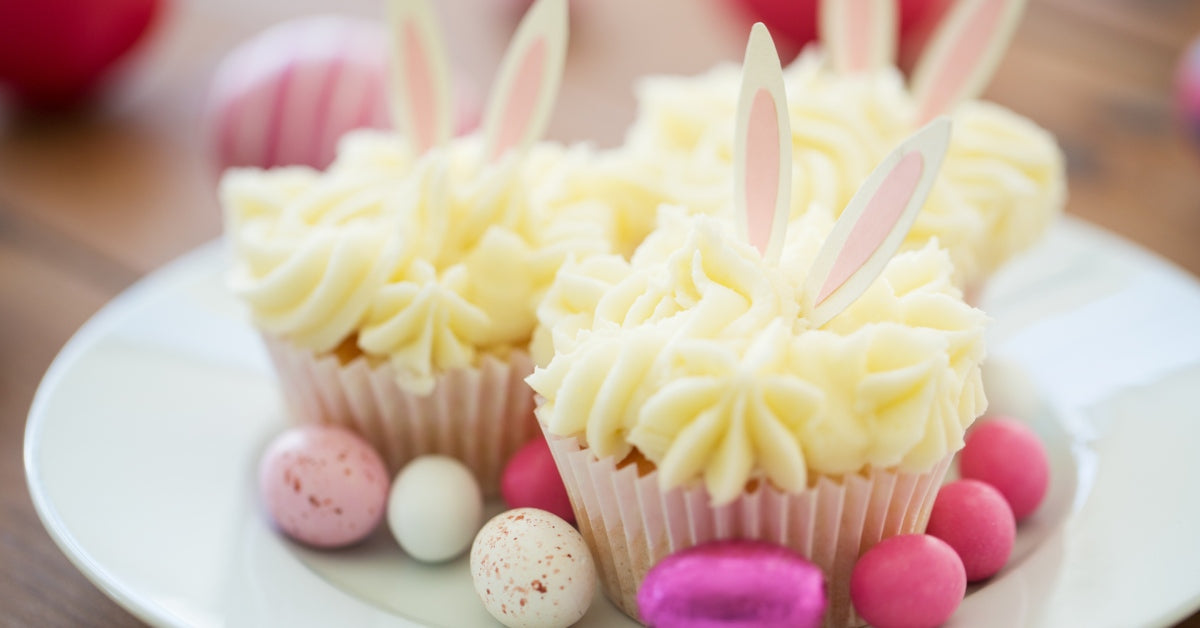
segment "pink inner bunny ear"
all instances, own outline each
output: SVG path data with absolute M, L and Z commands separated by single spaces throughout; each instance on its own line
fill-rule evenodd
M 942 21 L 914 69 L 912 91 L 918 108 L 917 121 L 921 124 L 949 111 L 959 102 L 975 97 L 984 89 L 999 63 L 1014 33 L 1027 0 L 959 0 Z
M 567 36 L 567 0 L 537 0 L 524 17 L 507 51 L 490 97 L 484 120 L 486 143 L 485 153 L 489 160 L 495 160 L 509 150 L 523 150 L 541 137 L 549 120 L 553 104 L 556 99 L 565 63 Z
M 920 130 L 894 150 L 867 178 L 837 221 L 820 252 L 806 281 L 804 293 L 808 319 L 814 327 L 820 327 L 856 300 L 882 272 L 905 238 L 927 197 L 942 163 L 949 141 L 951 126 L 949 118 L 939 118 Z
M 449 82 L 446 54 L 433 12 L 426 0 L 391 0 L 388 5 L 392 32 L 392 80 L 390 86 L 394 126 L 409 137 L 416 153 L 420 154 L 448 140 L 451 134 Z
M 819 22 L 821 40 L 836 69 L 843 73 L 869 72 L 895 63 L 897 32 L 896 0 L 821 0 Z
M 792 147 L 788 108 L 779 58 L 767 29 L 760 22 L 752 28 L 745 59 L 735 130 L 735 176 L 734 205 L 739 215 L 738 227 L 744 237 L 768 259 L 777 261 L 783 244 L 790 207 L 791 159 Z
M 832 267 L 816 297 L 816 303 L 820 304 L 835 290 L 845 284 L 854 272 L 865 265 L 872 254 L 879 249 L 894 226 L 898 223 L 907 204 L 902 199 L 911 199 L 925 170 L 925 159 L 919 151 L 911 151 L 904 154 L 893 170 L 886 175 L 875 194 L 870 200 L 862 215 L 854 224 L 844 246 L 835 259 Z

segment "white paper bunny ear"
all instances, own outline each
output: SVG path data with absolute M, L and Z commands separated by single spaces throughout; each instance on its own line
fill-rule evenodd
M 770 261 L 777 261 L 783 244 L 790 208 L 792 142 L 788 109 L 780 61 L 774 44 L 765 26 L 757 22 L 752 28 L 745 56 L 735 129 L 735 149 L 734 206 L 738 214 L 737 224 L 742 236 Z
M 427 0 L 388 0 L 388 16 L 392 33 L 391 42 L 392 79 L 390 84 L 393 125 L 411 139 L 415 153 L 420 154 L 447 141 L 452 133 L 448 62 L 445 47 L 432 9 Z
M 818 329 L 856 300 L 878 276 L 901 245 L 925 201 L 943 161 L 948 145 L 952 126 L 949 118 L 941 117 L 928 124 L 894 150 L 865 180 L 839 218 L 816 258 L 803 292 L 806 318 Z
M 843 74 L 865 72 L 895 64 L 898 30 L 896 0 L 821 0 L 819 7 L 819 25 L 821 42 L 832 60 L 835 69 Z
M 568 25 L 567 0 L 537 0 L 523 18 L 506 53 L 490 96 L 484 119 L 486 155 L 489 160 L 494 160 L 511 149 L 523 150 L 541 137 L 549 120 L 561 81 L 566 54 Z
M 941 114 L 946 113 L 959 102 L 975 97 L 985 88 L 1001 59 L 1015 31 L 1027 0 L 958 0 L 939 25 L 914 69 L 911 90 L 918 107 L 917 123 L 922 124 Z

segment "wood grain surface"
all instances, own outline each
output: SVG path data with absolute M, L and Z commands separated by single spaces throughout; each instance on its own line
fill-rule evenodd
M 201 122 L 206 89 L 217 61 L 234 45 L 268 25 L 294 15 L 338 11 L 375 17 L 381 11 L 379 2 L 176 0 L 169 15 L 102 105 L 87 113 L 48 118 L 30 117 L 0 105 L 0 626 L 140 626 L 74 569 L 40 525 L 26 487 L 22 459 L 23 427 L 37 384 L 56 353 L 75 330 L 102 305 L 147 272 L 219 234 L 220 218 Z M 1200 145 L 1190 142 L 1172 106 L 1175 65 L 1188 40 L 1200 34 L 1200 3 L 1195 0 L 1031 0 L 1028 13 L 986 96 L 1029 117 L 1056 134 L 1069 159 L 1070 212 L 1123 235 L 1196 274 L 1200 272 Z M 723 0 L 577 0 L 566 80 L 548 135 L 565 141 L 588 140 L 605 147 L 618 143 L 633 114 L 632 81 L 641 74 L 668 72 L 697 73 L 719 60 L 740 58 L 748 23 Z M 501 0 L 438 0 L 455 64 L 486 87 L 517 19 Z M 1200 617 L 1194 615 L 1181 625 L 1200 628 Z

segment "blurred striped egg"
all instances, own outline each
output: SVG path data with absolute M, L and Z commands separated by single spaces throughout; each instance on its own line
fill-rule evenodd
M 218 171 L 233 166 L 272 167 L 286 165 L 305 165 L 320 169 L 332 162 L 340 136 L 356 128 L 392 128 L 388 102 L 388 34 L 382 21 L 325 15 L 295 19 L 269 28 L 231 51 L 217 68 L 211 89 L 207 113 L 209 140 Z M 481 109 L 476 93 L 457 79 L 452 90 L 456 97 L 456 130 L 460 133 L 477 125 Z

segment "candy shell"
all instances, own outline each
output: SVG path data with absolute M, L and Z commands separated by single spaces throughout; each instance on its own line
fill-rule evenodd
M 233 166 L 273 167 L 287 165 L 304 165 L 320 169 L 332 162 L 339 139 L 347 132 L 359 128 L 392 128 L 388 99 L 389 73 L 388 38 L 384 25 L 377 21 L 329 15 L 298 18 L 271 27 L 236 48 L 224 58 L 216 70 L 207 107 L 210 142 L 218 170 Z M 482 114 L 482 102 L 477 89 L 462 76 L 454 76 L 455 130 L 460 133 L 475 129 Z
M 596 574 L 593 560 L 580 533 L 569 524 L 553 514 L 533 508 L 522 508 L 501 513 L 486 524 L 476 537 L 471 549 L 470 565 L 474 588 L 489 613 L 504 625 L 513 628 L 556 628 L 574 624 L 587 612 L 595 592 Z
M 1181 56 L 1175 78 L 1175 98 L 1178 109 L 1186 125 L 1192 140 L 1200 147 L 1200 37 L 1190 43 Z
M 1045 450 L 1037 435 L 1023 423 L 1009 418 L 991 417 L 977 424 L 966 434 L 965 445 L 960 454 L 959 462 L 960 474 L 963 478 L 979 480 L 996 488 L 1008 502 L 1018 523 L 1033 513 L 1045 497 L 1049 483 L 1049 464 Z
M 883 540 L 865 553 L 856 564 L 851 575 L 850 594 L 855 609 L 864 620 L 876 628 L 930 628 L 943 624 L 954 612 L 964 597 L 966 586 L 966 574 L 962 563 L 955 551 L 947 543 L 928 535 L 900 535 Z
M 501 494 L 510 508 L 535 508 L 547 511 L 573 524 L 575 516 L 566 490 L 545 438 L 539 435 L 513 454 L 506 466 L 501 479 Z
M 437 563 L 452 559 L 467 549 L 482 523 L 483 501 L 481 489 L 470 470 L 456 459 L 438 455 L 424 455 L 413 460 L 401 470 L 394 480 L 387 505 L 388 524 L 399 545 L 412 557 L 423 562 Z
M 312 425 L 290 429 L 278 436 L 266 449 L 260 465 L 259 487 L 267 511 L 281 531 L 298 541 L 317 547 L 328 548 L 345 546 L 358 541 L 370 534 L 382 520 L 388 491 L 388 472 L 379 454 L 361 437 L 343 428 L 331 426 Z
M 666 557 L 648 572 L 638 592 L 639 613 L 646 624 L 661 628 L 800 628 L 820 625 L 827 606 L 823 574 L 820 569 L 798 554 L 784 547 L 756 541 L 732 540 L 703 544 Z
M 932 509 L 926 532 L 946 542 L 956 551 L 963 563 L 968 581 L 973 582 L 989 578 L 1001 570 L 1007 562 L 1014 545 L 1016 525 L 1011 509 L 1002 495 L 988 484 L 966 478 L 941 487 Z

